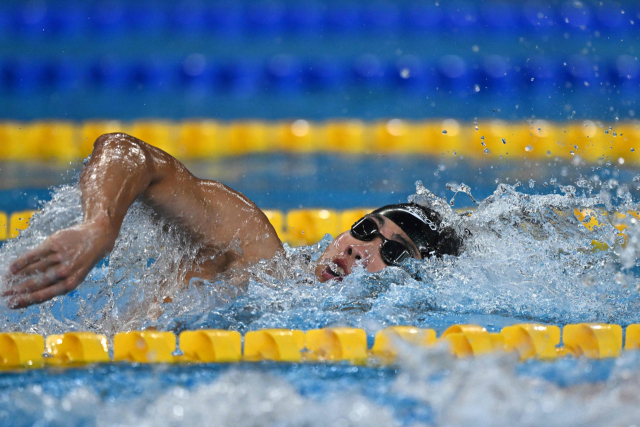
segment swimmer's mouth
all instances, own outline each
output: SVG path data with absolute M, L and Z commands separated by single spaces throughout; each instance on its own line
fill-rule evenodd
M 340 281 L 342 281 L 345 276 L 349 274 L 349 273 L 346 267 L 346 263 L 341 259 L 335 259 L 333 263 L 325 268 L 322 273 L 323 277 L 328 280 L 334 279 Z

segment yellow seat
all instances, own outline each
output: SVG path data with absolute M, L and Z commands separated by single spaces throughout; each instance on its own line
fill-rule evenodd
M 530 146 L 532 149 L 532 154 L 537 158 L 553 157 L 568 158 L 572 157 L 570 153 L 571 150 L 562 130 L 554 123 L 543 120 L 535 120 L 529 124 L 529 139 L 525 146 Z
M 47 364 L 58 365 L 79 364 L 109 362 L 107 338 L 103 335 L 87 332 L 73 332 L 57 335 L 51 335 L 46 338 L 46 347 L 47 351 L 52 357 L 46 359 Z
M 0 130 L 1 144 L 7 160 L 24 161 L 39 161 L 43 159 L 42 147 L 39 129 L 36 123 L 26 123 L 8 122 Z
M 563 330 L 563 342 L 565 350 L 576 357 L 583 356 L 597 359 L 601 358 L 616 357 L 620 354 L 622 346 L 622 329 L 619 325 L 590 323 L 580 323 L 582 324 L 566 325 Z
M 119 132 L 125 132 L 125 129 L 121 122 L 117 121 L 87 121 L 82 123 L 80 130 L 80 135 L 79 152 L 80 156 L 85 157 L 92 153 L 94 143 L 98 137 L 104 134 Z
M 175 361 L 173 354 L 176 348 L 176 337 L 173 333 L 167 332 L 145 331 L 134 331 L 125 333 L 119 333 L 114 336 L 114 361 L 124 361 L 142 363 L 170 363 Z
M 500 120 L 491 120 L 493 121 L 479 122 L 477 124 L 478 130 L 469 132 L 470 139 L 470 143 L 474 158 L 482 160 L 501 157 L 511 159 L 516 159 L 520 160 L 529 155 L 528 153 L 534 149 L 531 145 L 531 139 L 529 125 L 525 123 L 512 123 Z
M 32 210 L 24 210 L 26 211 L 13 212 L 10 217 L 9 226 L 9 237 L 14 238 L 18 236 L 21 231 L 27 229 L 29 225 L 31 218 L 36 211 Z
M 199 330 L 197 331 L 185 331 L 180 334 L 180 348 L 184 354 L 180 359 L 184 361 L 212 363 L 215 362 L 235 362 L 241 360 L 241 337 L 239 333 L 235 331 L 217 330 Z
M 470 125 L 466 125 L 456 120 L 450 119 L 440 121 L 427 121 L 415 126 L 415 133 L 417 137 L 417 145 L 420 153 L 432 155 L 447 159 L 451 159 L 460 156 L 473 155 L 473 147 L 471 142 Z
M 45 160 L 66 161 L 72 161 L 80 157 L 80 134 L 78 129 L 72 122 L 58 121 L 44 121 L 31 124 L 33 135 L 37 142 L 41 158 Z
M 334 361 L 349 361 L 353 363 L 365 363 L 368 357 L 367 350 L 367 341 L 366 332 L 362 329 L 343 327 L 334 327 L 307 331 L 306 336 L 306 347 L 309 352 L 307 356 L 307 360 Z
M 240 155 L 251 153 L 269 152 L 270 146 L 267 136 L 267 125 L 261 121 L 240 121 L 238 122 L 232 122 L 228 127 L 223 150 L 223 154 Z
M 635 350 L 640 349 L 640 324 L 631 324 L 626 328 L 625 343 L 625 350 Z
M 272 225 L 276 231 L 281 241 L 285 241 L 284 220 L 284 215 L 282 211 L 276 210 L 263 210 L 263 212 Z
M 320 144 L 319 149 L 324 151 L 355 154 L 365 154 L 371 152 L 371 146 L 368 135 L 369 131 L 362 121 L 356 120 L 350 120 L 348 121 L 332 121 L 325 123 L 323 131 L 324 135 L 324 143 Z
M 200 121 L 186 121 L 180 124 L 178 134 L 178 143 L 185 158 L 196 159 L 203 159 L 214 158 L 224 153 L 223 145 L 226 142 L 222 140 L 223 135 L 218 122 L 211 120 L 204 120 Z
M 133 136 L 143 141 L 164 151 L 173 156 L 179 157 L 183 152 L 176 143 L 175 130 L 173 123 L 166 121 L 137 121 L 132 124 L 129 133 Z
M 563 124 L 564 132 L 560 135 L 564 137 L 568 149 L 588 161 L 592 162 L 606 157 L 610 157 L 613 153 L 612 149 L 615 143 L 613 136 L 613 132 L 605 133 L 605 129 L 602 128 L 602 125 L 590 120 L 580 122 Z
M 8 227 L 8 218 L 6 213 L 0 211 L 0 241 L 4 241 L 5 240 L 9 237 Z
M 345 231 L 350 230 L 355 223 L 357 221 L 373 211 L 376 208 L 361 208 L 357 209 L 353 209 L 345 210 L 339 213 L 339 219 L 338 234 Z
M 530 358 L 547 359 L 555 359 L 557 355 L 556 347 L 560 342 L 560 328 L 552 325 L 526 324 L 519 324 L 506 327 L 502 329 L 501 334 L 504 337 L 505 351 L 517 351 L 522 361 Z
M 22 333 L 0 333 L 0 368 L 14 368 L 27 367 L 34 368 L 43 366 L 44 339 L 41 335 Z
M 398 119 L 391 119 L 391 120 L 379 122 L 373 125 L 373 137 L 374 135 L 373 147 L 376 152 L 406 154 L 413 153 L 421 151 L 420 138 L 420 134 L 416 132 L 413 124 L 404 120 Z
M 608 130 L 609 134 L 607 134 L 613 141 L 612 158 L 613 156 L 614 161 L 621 157 L 628 163 L 638 163 L 640 159 L 640 135 L 640 121 L 636 121 L 624 122 L 616 126 L 616 129 Z M 613 132 L 616 132 L 616 136 L 613 136 Z
M 23 160 L 37 157 L 36 151 L 38 147 L 29 147 L 27 137 L 28 131 L 24 123 L 9 121 L 0 122 L 0 160 Z
M 292 122 L 278 123 L 273 130 L 275 133 L 273 146 L 277 149 L 290 152 L 309 152 L 318 151 L 320 145 L 324 142 L 319 134 L 318 126 L 305 120 L 296 120 Z
M 504 339 L 498 334 L 491 334 L 483 327 L 476 325 L 453 325 L 444 331 L 440 339 L 448 341 L 452 354 L 458 357 L 464 357 L 475 356 L 490 353 L 494 351 L 503 349 Z
M 292 210 L 288 212 L 286 217 L 287 231 L 287 237 L 292 245 L 296 246 L 313 244 L 316 243 L 328 233 L 335 237 L 343 230 L 340 230 L 340 216 L 336 211 L 323 209 L 302 209 L 300 210 Z
M 376 334 L 374 344 L 371 351 L 375 356 L 392 359 L 396 357 L 397 353 L 397 346 L 400 340 L 409 344 L 417 346 L 429 346 L 435 344 L 437 340 L 435 331 L 431 329 L 422 329 L 411 326 L 392 326 L 379 331 Z
M 252 331 L 247 333 L 244 338 L 244 359 L 250 361 L 270 360 L 274 361 L 291 362 L 301 362 L 301 352 L 304 348 L 305 344 L 305 333 L 299 330 L 277 329 L 263 329 L 265 330 Z

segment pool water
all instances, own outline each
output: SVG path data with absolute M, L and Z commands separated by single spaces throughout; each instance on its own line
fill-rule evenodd
M 48 334 L 77 330 L 97 331 L 111 337 L 117 332 L 148 327 L 176 331 L 203 328 L 220 328 L 244 331 L 276 327 L 307 329 L 337 325 L 363 327 L 371 340 L 376 331 L 386 326 L 404 324 L 434 328 L 439 334 L 453 323 L 475 323 L 495 332 L 513 323 L 536 322 L 562 325 L 579 322 L 601 322 L 625 325 L 640 322 L 639 282 L 636 256 L 640 243 L 640 226 L 632 216 L 617 220 L 625 223 L 627 244 L 605 216 L 637 209 L 633 179 L 605 177 L 602 169 L 584 180 L 548 184 L 540 194 L 527 185 L 494 184 L 492 193 L 479 202 L 472 213 L 461 214 L 419 181 L 409 199 L 436 208 L 449 224 L 468 235 L 462 256 L 411 262 L 372 275 L 358 268 L 341 283 L 318 284 L 313 275 L 313 263 L 332 239 L 328 236 L 314 246 L 287 249 L 287 258 L 255 265 L 246 291 L 238 291 L 233 278 L 193 279 L 186 288 L 169 285 L 180 280 L 173 267 L 193 257 L 196 249 L 178 231 L 157 222 L 144 206 L 137 204 L 130 210 L 112 254 L 92 271 L 83 286 L 62 298 L 17 312 L 0 307 L 2 329 Z M 472 359 L 454 360 L 445 347 L 430 349 L 406 348 L 396 366 L 381 368 L 343 365 L 255 363 L 223 365 L 105 365 L 74 369 L 49 369 L 0 374 L 0 420 L 47 425 L 493 425 L 512 423 L 527 425 L 626 425 L 638 417 L 638 380 L 640 356 L 632 352 L 614 360 L 563 359 L 556 362 L 519 362 L 511 355 L 494 355 Z M 17 255 L 41 243 L 51 232 L 82 220 L 79 192 L 72 183 L 56 188 L 26 231 L 0 248 L 0 272 Z M 575 207 L 594 208 L 601 226 L 589 231 L 574 215 Z M 592 240 L 606 243 L 611 250 L 593 250 Z M 168 295 L 174 302 L 167 304 L 156 303 Z

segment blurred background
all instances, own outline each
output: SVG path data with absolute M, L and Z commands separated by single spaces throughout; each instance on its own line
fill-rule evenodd
M 476 199 L 491 195 L 498 183 L 517 184 L 522 191 L 544 193 L 586 178 L 585 191 L 610 179 L 633 181 L 640 131 L 636 119 L 640 80 L 640 4 L 630 1 L 366 1 L 362 0 L 276 1 L 1 1 L 0 8 L 0 206 L 9 238 L 41 200 L 47 200 L 50 186 L 72 182 L 95 138 L 103 132 L 126 131 L 179 157 L 197 176 L 219 180 L 246 194 L 262 208 L 284 211 L 311 208 L 340 210 L 406 201 L 419 179 L 435 194 L 451 198 L 461 183 L 467 184 Z M 456 208 L 474 204 L 464 193 L 456 198 Z

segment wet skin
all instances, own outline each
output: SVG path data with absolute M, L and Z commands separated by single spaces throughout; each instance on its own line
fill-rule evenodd
M 369 272 L 376 272 L 384 269 L 387 265 L 383 260 L 380 254 L 380 248 L 382 244 L 382 238 L 376 237 L 370 241 L 359 240 L 352 236 L 349 230 L 337 236 L 327 248 L 319 260 L 315 272 L 321 283 L 332 279 L 341 280 L 345 276 L 351 273 L 356 265 L 360 265 Z M 417 247 L 411 241 L 403 230 L 394 222 L 379 215 L 367 215 L 375 220 L 378 225 L 378 231 L 389 240 L 394 240 L 399 242 L 409 249 L 412 258 L 422 259 Z
M 95 141 L 92 156 L 79 179 L 84 217 L 83 223 L 55 232 L 40 246 L 17 259 L 11 264 L 9 275 L 17 284 L 2 293 L 12 308 L 20 308 L 45 301 L 74 290 L 98 262 L 112 250 L 127 211 L 134 201 L 139 200 L 152 208 L 156 214 L 166 221 L 179 226 L 200 248 L 193 264 L 180 266 L 185 270 L 185 283 L 195 276 L 209 279 L 221 273 L 240 270 L 263 259 L 270 259 L 284 250 L 275 230 L 262 211 L 243 195 L 216 181 L 200 179 L 194 176 L 177 160 L 165 152 L 129 135 L 116 133 L 103 135 Z M 350 273 L 356 262 L 361 262 L 368 271 L 378 271 L 386 267 L 379 254 L 380 237 L 368 242 L 358 241 L 345 231 L 326 249 L 315 272 L 321 282 Z M 389 219 L 383 225 L 378 217 L 380 229 L 385 237 L 396 240 L 408 237 Z M 330 273 L 341 268 L 345 271 L 336 275 Z

